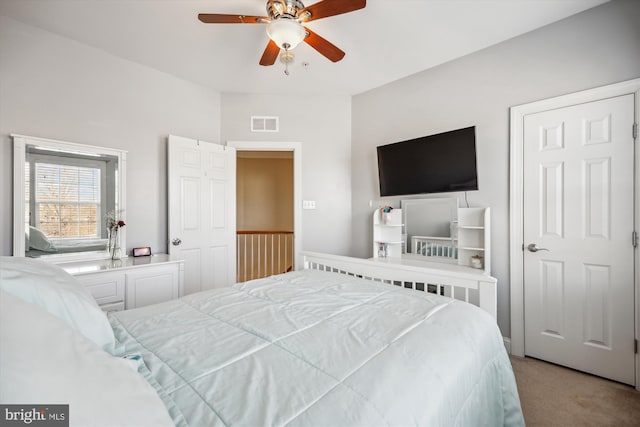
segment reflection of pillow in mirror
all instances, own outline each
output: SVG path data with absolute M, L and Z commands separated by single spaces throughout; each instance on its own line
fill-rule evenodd
M 53 264 L 29 258 L 19 257 L 0 257 L 0 289 L 13 295 L 27 302 L 40 306 L 53 315 L 59 318 L 94 342 L 103 349 L 111 353 L 114 351 L 115 339 L 113 331 L 105 314 L 99 307 L 90 292 L 74 277 L 70 275 L 61 268 Z
M 43 251 L 52 252 L 56 250 L 55 246 L 42 231 L 30 225 L 29 230 L 29 247 L 35 249 Z

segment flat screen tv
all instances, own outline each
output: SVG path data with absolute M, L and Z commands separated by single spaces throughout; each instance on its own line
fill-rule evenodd
M 478 190 L 476 161 L 475 126 L 376 147 L 377 148 L 378 166 L 380 189 L 380 196 L 390 196 Z

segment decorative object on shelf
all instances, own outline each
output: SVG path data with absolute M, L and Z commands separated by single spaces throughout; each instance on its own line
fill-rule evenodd
M 482 257 L 479 255 L 475 255 L 471 257 L 471 266 L 472 268 L 481 269 L 483 268 L 483 257 Z
M 387 224 L 391 222 L 391 215 L 390 215 L 393 209 L 393 207 L 386 205 L 379 210 L 381 210 L 382 218 L 382 223 Z
M 115 260 L 120 259 L 122 255 L 118 237 L 120 228 L 126 225 L 124 220 L 118 218 L 119 214 L 115 211 L 109 211 L 105 217 L 105 222 L 107 230 L 108 236 L 108 243 L 107 247 L 108 251 L 111 256 L 111 259 Z
M 380 242 L 379 241 L 378 248 L 378 257 L 381 258 L 386 258 L 388 255 L 388 248 L 386 243 Z

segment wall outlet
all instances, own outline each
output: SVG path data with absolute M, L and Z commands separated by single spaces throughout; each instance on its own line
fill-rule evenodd
M 316 204 L 315 200 L 303 200 L 303 209 L 312 210 L 312 209 L 316 209 Z

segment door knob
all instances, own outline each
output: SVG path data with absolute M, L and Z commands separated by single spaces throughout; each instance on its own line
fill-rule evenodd
M 177 246 L 181 244 L 182 243 L 181 239 L 177 238 L 176 238 L 172 240 L 172 244 L 175 246 Z
M 549 249 L 545 248 L 538 248 L 535 243 L 532 243 L 528 245 L 527 248 L 530 252 L 535 252 L 533 253 L 540 251 L 550 251 Z

